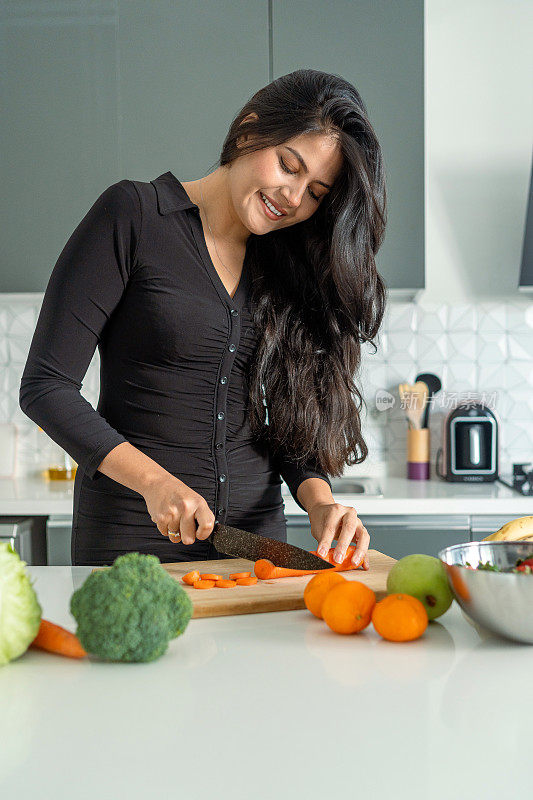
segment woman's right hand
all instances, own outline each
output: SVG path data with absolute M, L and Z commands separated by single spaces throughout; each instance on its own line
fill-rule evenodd
M 154 481 L 143 493 L 150 516 L 163 536 L 167 536 L 173 542 L 181 542 L 186 545 L 194 543 L 195 539 L 206 540 L 214 528 L 215 517 L 204 498 L 176 477 L 169 475 L 169 477 Z

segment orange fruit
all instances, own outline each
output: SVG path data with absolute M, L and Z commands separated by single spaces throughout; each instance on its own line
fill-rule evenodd
M 343 634 L 353 634 L 363 629 L 369 624 L 376 601 L 375 593 L 365 584 L 356 580 L 344 581 L 332 587 L 327 593 L 322 605 L 322 617 L 331 630 Z
M 304 601 L 307 609 L 318 618 L 322 620 L 322 605 L 326 595 L 333 586 L 341 582 L 346 582 L 345 578 L 337 572 L 330 570 L 323 570 L 311 578 L 307 584 L 304 591 Z
M 419 638 L 427 628 L 428 622 L 428 615 L 421 601 L 410 595 L 403 593 L 394 593 L 388 595 L 376 604 L 372 613 L 372 622 L 377 632 L 384 638 L 391 641 L 407 641 Z

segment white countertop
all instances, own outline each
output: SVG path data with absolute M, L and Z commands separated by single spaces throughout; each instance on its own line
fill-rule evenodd
M 421 639 L 405 643 L 385 642 L 371 626 L 355 636 L 338 636 L 304 610 L 192 620 L 183 636 L 171 642 L 165 655 L 150 664 L 105 664 L 87 659 L 79 662 L 33 650 L 0 670 L 0 795 L 8 800 L 116 798 L 178 797 L 184 800 L 304 798 L 361 797 L 370 800 L 445 800 L 531 798 L 530 760 L 533 647 L 478 634 L 454 603 L 448 612 L 429 626 Z M 76 630 L 68 611 L 69 597 L 90 572 L 90 567 L 30 567 L 45 618 Z
M 2 515 L 34 515 L 71 514 L 73 509 L 73 502 L 74 480 L 68 481 L 48 481 L 43 478 L 33 477 L 0 478 L 0 507 Z
M 533 497 L 522 496 L 498 482 L 474 484 L 448 482 L 438 478 L 424 481 L 409 480 L 405 478 L 385 476 L 374 479 L 380 484 L 383 493 L 382 497 L 360 494 L 350 494 L 342 495 L 337 492 L 333 493 L 336 500 L 346 505 L 352 505 L 360 515 L 431 514 L 533 514 Z M 290 495 L 284 498 L 286 514 L 304 514 Z
M 359 515 L 426 514 L 506 514 L 526 515 L 533 514 L 533 497 L 522 496 L 497 482 L 481 484 L 450 483 L 437 478 L 426 481 L 416 481 L 398 477 L 378 477 L 377 481 L 382 487 L 384 497 L 334 493 L 335 500 L 355 508 Z M 0 514 L 5 515 L 33 515 L 72 514 L 74 481 L 48 481 L 38 478 L 0 479 Z M 290 495 L 283 495 L 286 515 L 306 515 Z

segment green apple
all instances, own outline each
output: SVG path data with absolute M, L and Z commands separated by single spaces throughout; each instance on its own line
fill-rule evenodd
M 388 594 L 397 593 L 404 593 L 415 597 L 423 603 L 430 621 L 440 616 L 447 611 L 453 600 L 453 595 L 448 583 L 445 567 L 438 558 L 424 554 L 412 554 L 399 559 L 391 569 L 387 578 L 387 590 Z

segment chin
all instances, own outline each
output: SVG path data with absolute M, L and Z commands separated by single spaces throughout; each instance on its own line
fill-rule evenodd
M 267 232 L 267 226 L 257 223 L 252 216 L 243 220 L 244 225 L 250 233 L 257 235 L 261 235 Z
M 259 217 L 254 213 L 251 213 L 247 218 L 242 220 L 246 228 L 252 233 L 256 235 L 262 235 L 269 232 L 272 228 L 268 223 L 268 219 Z

